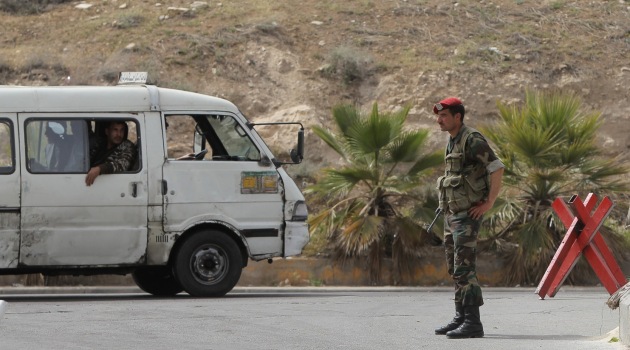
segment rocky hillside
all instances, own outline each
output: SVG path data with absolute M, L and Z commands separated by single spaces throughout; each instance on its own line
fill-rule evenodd
M 441 147 L 442 136 L 434 124 L 430 106 L 446 95 L 458 95 L 468 107 L 467 121 L 472 126 L 496 119 L 496 101 L 517 102 L 523 98 L 525 88 L 559 88 L 573 90 L 583 97 L 585 108 L 601 111 L 605 122 L 601 130 L 601 141 L 611 153 L 630 159 L 630 2 L 626 0 L 571 1 L 567 0 L 468 0 L 454 1 L 432 0 L 224 0 L 220 1 L 146 0 L 93 0 L 49 5 L 35 14 L 0 12 L 0 84 L 31 85 L 58 85 L 113 84 L 119 71 L 148 71 L 157 85 L 221 96 L 234 102 L 253 120 L 299 120 L 308 125 L 329 123 L 331 106 L 341 102 L 352 102 L 367 108 L 376 101 L 383 111 L 412 105 L 410 127 L 425 127 L 434 129 L 432 147 Z M 297 171 L 306 175 L 323 165 L 338 161 L 312 134 L 307 134 L 307 160 Z M 275 135 L 277 147 L 287 148 L 294 138 Z

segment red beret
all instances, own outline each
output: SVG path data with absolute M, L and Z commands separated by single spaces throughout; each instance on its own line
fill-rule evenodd
M 435 114 L 438 114 L 438 112 L 446 108 L 453 106 L 462 105 L 462 101 L 455 97 L 449 97 L 442 100 L 436 104 L 434 105 L 433 110 Z

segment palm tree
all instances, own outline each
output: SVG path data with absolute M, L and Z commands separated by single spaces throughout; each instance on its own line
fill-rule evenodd
M 388 255 L 393 258 L 395 267 L 407 267 L 411 257 L 417 256 L 419 247 L 431 236 L 420 224 L 406 213 L 410 199 L 419 199 L 412 194 L 427 184 L 421 180 L 435 167 L 443 163 L 443 155 L 439 152 L 426 153 L 425 146 L 428 130 L 405 130 L 404 125 L 408 115 L 409 107 L 394 113 L 380 113 L 375 102 L 370 113 L 364 114 L 356 107 L 351 105 L 339 105 L 333 108 L 333 118 L 339 133 L 335 134 L 321 127 L 313 127 L 314 133 L 343 158 L 345 165 L 323 170 L 323 177 L 306 191 L 325 202 L 326 208 L 308 220 L 313 233 L 326 235 L 338 257 L 343 258 L 367 257 L 372 283 L 378 283 L 381 260 Z
M 601 195 L 613 195 L 628 188 L 620 176 L 626 174 L 627 168 L 616 160 L 604 157 L 596 142 L 596 136 L 601 123 L 600 114 L 582 112 L 580 99 L 572 93 L 527 91 L 524 105 L 519 107 L 498 103 L 501 120 L 496 124 L 484 129 L 484 133 L 497 147 L 499 156 L 506 165 L 504 180 L 504 196 L 487 223 L 491 231 L 489 243 L 506 253 L 507 263 L 510 273 L 506 275 L 508 284 L 536 284 L 544 273 L 566 231 L 553 212 L 551 205 L 556 198 L 579 194 L 584 198 L 586 193 L 591 192 Z M 624 247 L 623 238 L 607 227 L 600 230 L 614 247 Z

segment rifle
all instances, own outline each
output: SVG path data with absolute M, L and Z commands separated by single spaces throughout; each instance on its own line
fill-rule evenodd
M 432 228 L 439 217 L 442 213 L 442 209 L 441 208 L 437 208 L 435 212 L 436 214 L 434 218 L 430 224 L 426 229 L 427 232 L 431 235 L 430 240 L 430 244 L 433 246 L 441 246 L 443 243 L 443 239 L 432 231 Z

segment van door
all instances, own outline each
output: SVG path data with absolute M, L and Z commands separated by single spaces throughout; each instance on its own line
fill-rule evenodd
M 247 241 L 249 251 L 253 258 L 279 255 L 282 251 L 283 205 L 281 184 L 278 173 L 271 163 L 265 164 L 261 161 L 261 151 L 238 123 L 232 115 L 166 115 L 167 129 L 167 159 L 163 167 L 163 176 L 167 189 L 164 200 L 164 232 L 180 232 L 199 222 L 220 222 L 233 227 L 243 234 Z M 192 153 L 195 128 L 204 135 L 207 153 L 195 159 L 186 155 Z M 175 136 L 176 132 L 183 132 L 183 136 Z M 188 142 L 182 143 L 182 138 Z
M 22 163 L 22 199 L 20 263 L 27 266 L 60 266 L 142 264 L 145 259 L 147 240 L 147 197 L 146 145 L 141 141 L 145 131 L 144 114 L 55 114 L 19 114 L 20 136 L 24 145 L 24 158 L 28 160 Z M 134 164 L 119 172 L 99 175 L 91 186 L 86 186 L 86 175 L 90 167 L 90 150 L 107 139 L 105 130 L 112 120 L 123 121 L 126 126 L 125 137 L 137 146 Z
M 20 204 L 19 188 L 20 176 L 19 157 L 16 156 L 17 150 L 17 119 L 15 114 L 4 114 L 0 113 L 0 269 L 5 268 L 12 268 L 16 267 L 18 262 L 19 244 Z

